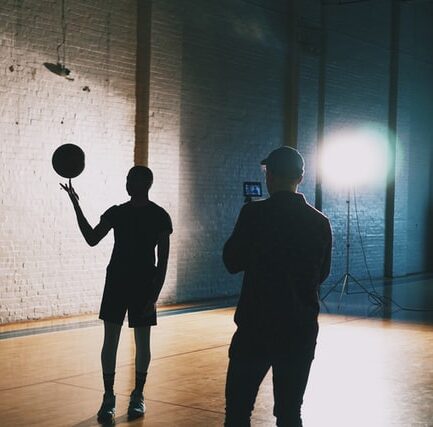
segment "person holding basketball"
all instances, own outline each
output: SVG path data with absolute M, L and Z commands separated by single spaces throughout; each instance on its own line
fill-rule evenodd
M 143 390 L 150 361 L 150 327 L 157 324 L 155 304 L 159 295 L 165 279 L 169 254 L 169 237 L 173 230 L 169 214 L 161 207 L 149 200 L 148 193 L 153 181 L 152 171 L 144 166 L 133 166 L 127 175 L 126 188 L 130 198 L 128 202 L 110 207 L 101 217 L 99 224 L 93 228 L 86 219 L 79 204 L 79 198 L 71 184 L 59 184 L 68 194 L 75 210 L 80 231 L 89 246 L 96 246 L 107 234 L 110 230 L 114 229 L 114 245 L 112 255 L 107 270 L 105 285 L 99 316 L 104 322 L 104 341 L 101 353 L 102 370 L 105 391 L 102 404 L 98 413 L 99 422 L 113 421 L 115 413 L 115 397 L 113 388 L 114 383 L 117 349 L 122 325 L 127 311 L 129 327 L 134 328 L 136 351 L 135 364 L 136 372 L 135 387 L 130 396 L 127 418 L 132 419 L 143 416 L 145 412 Z M 154 255 L 157 247 L 157 263 Z

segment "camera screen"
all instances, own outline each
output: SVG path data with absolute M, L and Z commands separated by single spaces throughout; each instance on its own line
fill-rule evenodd
M 262 187 L 260 182 L 244 182 L 243 184 L 244 196 L 247 197 L 261 197 L 262 195 Z

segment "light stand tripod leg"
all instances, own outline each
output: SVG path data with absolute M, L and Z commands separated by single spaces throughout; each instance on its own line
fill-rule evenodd
M 334 291 L 337 286 L 341 284 L 340 283 L 344 282 L 345 276 L 344 274 L 335 284 L 331 286 L 331 287 L 321 299 L 321 301 L 323 301 L 327 298 L 330 293 Z
M 348 288 L 349 274 L 345 274 L 344 276 L 342 289 L 341 292 L 337 309 L 339 311 L 345 289 L 347 294 Z
M 369 294 L 371 292 L 363 285 L 354 277 L 349 273 L 349 275 L 348 275 L 352 281 L 356 283 L 365 293 Z
M 327 298 L 329 294 L 335 290 L 342 283 L 342 287 L 339 299 L 338 306 L 338 310 L 339 312 L 344 292 L 346 295 L 360 293 L 366 293 L 369 297 L 373 296 L 379 302 L 381 301 L 354 277 L 350 273 L 350 263 L 351 231 L 350 222 L 351 198 L 350 189 L 348 189 L 346 203 L 347 207 L 346 216 L 346 237 L 345 266 L 346 270 L 343 276 L 334 284 L 330 288 L 326 293 L 321 299 L 322 303 Z M 357 284 L 361 288 L 363 292 L 349 292 L 349 282 L 350 280 Z

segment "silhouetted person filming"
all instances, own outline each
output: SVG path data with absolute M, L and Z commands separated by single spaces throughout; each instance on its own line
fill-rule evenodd
M 131 393 L 128 411 L 129 419 L 137 418 L 144 415 L 145 409 L 143 390 L 150 361 L 150 327 L 156 324 L 156 310 L 155 305 L 165 279 L 169 252 L 169 236 L 172 232 L 171 219 L 165 210 L 149 200 L 148 193 L 153 181 L 153 174 L 149 168 L 142 166 L 134 166 L 127 175 L 126 188 L 131 198 L 128 202 L 110 207 L 101 217 L 100 222 L 94 229 L 88 223 L 79 205 L 78 198 L 71 184 L 61 184 L 62 188 L 68 193 L 76 213 L 79 227 L 87 243 L 94 247 L 113 227 L 114 233 L 114 247 L 107 270 L 105 286 L 99 316 L 104 322 L 104 341 L 101 357 L 105 394 L 97 417 L 100 422 L 112 421 L 115 414 L 115 397 L 113 389 L 118 344 L 122 325 L 127 310 L 129 327 L 134 328 L 136 351 L 135 365 L 136 369 L 136 379 L 135 388 Z M 157 265 L 155 265 L 155 250 L 157 246 Z
M 297 150 L 287 147 L 280 147 L 270 153 L 262 163 L 266 169 L 266 183 L 270 197 L 265 200 L 248 203 L 243 206 L 232 234 L 224 246 L 223 259 L 226 267 L 230 273 L 244 272 L 242 288 L 234 319 L 237 327 L 229 349 L 229 364 L 226 383 L 226 427 L 239 427 L 250 426 L 250 419 L 260 384 L 272 366 L 274 394 L 274 414 L 280 427 L 302 427 L 301 407 L 311 365 L 314 355 L 318 330 L 318 315 L 319 311 L 318 288 L 330 273 L 332 238 L 330 224 L 326 217 L 306 202 L 304 196 L 296 191 L 304 172 L 304 160 Z

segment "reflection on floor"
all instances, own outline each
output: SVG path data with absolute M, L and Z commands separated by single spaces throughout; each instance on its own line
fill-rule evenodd
M 321 327 L 317 351 L 305 397 L 303 412 L 305 427 L 356 427 L 433 426 L 433 327 L 429 321 L 431 314 L 399 311 L 391 314 L 392 319 L 380 319 L 377 311 L 373 317 L 361 317 L 370 311 L 365 295 L 344 295 L 339 314 L 322 314 L 320 318 Z M 115 389 L 117 396 L 116 426 L 221 426 L 224 418 L 224 389 L 228 344 L 234 329 L 232 308 L 220 308 L 205 311 L 187 312 L 162 317 L 152 332 L 153 359 L 145 391 L 148 410 L 145 419 L 127 423 L 125 414 L 134 376 L 134 355 L 133 336 L 126 326 L 123 331 L 119 350 Z M 87 315 L 85 327 L 53 331 L 53 320 L 45 332 L 0 340 L 0 426 L 65 426 L 86 427 L 98 425 L 95 414 L 99 406 L 103 388 L 100 372 L 99 353 L 102 340 L 102 326 Z M 269 374 L 261 387 L 252 421 L 252 426 L 275 426 L 272 414 L 272 382 Z M 394 297 L 408 305 L 425 304 L 432 291 L 431 283 L 411 284 L 411 293 L 401 285 L 394 287 Z M 333 293 L 325 302 L 330 311 L 336 309 L 339 293 Z M 60 324 L 77 323 L 79 319 L 56 321 Z M 413 295 L 416 288 L 425 296 L 421 299 Z M 41 327 L 39 323 L 29 322 L 27 328 Z M 0 326 L 0 334 L 14 328 Z

